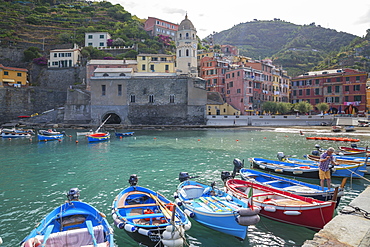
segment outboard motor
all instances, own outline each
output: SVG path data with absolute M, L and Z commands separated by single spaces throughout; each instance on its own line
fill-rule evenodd
M 222 171 L 221 174 L 221 178 L 223 182 L 225 182 L 229 179 L 233 178 L 231 174 L 229 173 L 231 172 L 226 171 Z
M 320 156 L 320 152 L 317 150 L 313 150 L 311 154 L 315 156 Z
M 138 178 L 136 174 L 132 174 L 129 179 L 128 181 L 131 187 L 132 186 L 136 186 L 138 182 Z
M 278 160 L 280 161 L 284 161 L 286 157 L 284 153 L 282 152 L 278 152 L 277 155 Z
M 69 201 L 77 201 L 79 200 L 80 192 L 78 188 L 71 188 L 67 194 L 67 197 Z
M 320 145 L 319 144 L 315 144 L 315 148 L 319 151 L 320 149 Z
M 351 145 L 352 148 L 357 148 L 357 144 L 354 143 L 352 144 Z
M 190 177 L 188 173 L 189 172 L 180 172 L 179 175 L 179 181 L 182 182 L 187 180 L 191 178 Z
M 232 172 L 232 177 L 235 177 L 236 173 L 240 172 L 240 169 L 244 167 L 244 163 L 239 159 L 235 158 L 233 161 L 234 167 L 233 174 Z

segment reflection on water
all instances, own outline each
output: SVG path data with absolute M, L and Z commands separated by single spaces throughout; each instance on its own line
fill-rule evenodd
M 340 144 L 328 141 L 310 141 L 299 135 L 299 130 L 281 128 L 277 130 L 251 131 L 243 129 L 233 129 L 170 131 L 135 131 L 135 136 L 119 139 L 113 135 L 108 142 L 88 143 L 85 137 L 76 138 L 75 131 L 65 130 L 70 137 L 66 137 L 61 141 L 38 142 L 37 138 L 27 139 L 1 139 L 0 170 L 1 174 L 0 187 L 0 223 L 1 227 L 0 234 L 4 242 L 4 246 L 16 246 L 46 214 L 66 200 L 66 192 L 73 187 L 78 187 L 81 191 L 81 198 L 106 214 L 115 231 L 115 241 L 118 246 L 138 246 L 123 231 L 116 228 L 110 216 L 111 203 L 116 195 L 124 188 L 128 186 L 128 179 L 131 174 L 137 174 L 139 178 L 139 185 L 156 190 L 171 199 L 178 182 L 178 173 L 185 171 L 193 176 L 198 175 L 198 181 L 209 184 L 215 181 L 218 186 L 223 186 L 220 177 L 222 171 L 233 171 L 232 161 L 235 157 L 245 161 L 245 167 L 249 166 L 248 157 L 261 157 L 275 159 L 278 151 L 299 157 L 311 152 L 317 142 L 324 148 Z M 240 241 L 232 237 L 209 229 L 193 221 L 191 229 L 187 233 L 189 246 L 299 246 L 307 239 L 311 239 L 315 232 L 301 227 L 296 227 L 263 218 L 256 226 L 251 226 L 248 231 L 248 239 Z M 361 179 L 347 182 L 339 209 L 356 197 L 369 183 Z M 369 145 L 370 137 L 361 136 L 359 146 Z M 304 181 L 319 184 L 318 179 L 309 179 Z M 333 184 L 339 185 L 342 180 L 333 178 Z M 350 145 L 344 142 L 339 145 Z M 309 130 L 304 130 L 306 136 Z

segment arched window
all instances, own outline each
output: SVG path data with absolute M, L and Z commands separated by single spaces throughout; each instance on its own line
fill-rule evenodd
M 120 76 L 126 76 L 125 73 L 120 73 L 119 77 Z
M 179 36 L 180 40 L 182 38 L 182 34 L 180 32 Z
M 190 50 L 186 49 L 186 56 L 189 56 L 189 51 Z
M 189 38 L 189 33 L 186 33 L 186 38 Z
M 102 75 L 105 77 L 109 76 L 109 74 L 105 73 Z
M 179 57 L 183 56 L 181 54 L 181 50 L 179 50 Z

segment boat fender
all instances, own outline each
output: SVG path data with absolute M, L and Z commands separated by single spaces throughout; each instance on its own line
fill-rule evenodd
M 344 195 L 344 191 L 340 191 L 339 193 L 338 191 L 337 197 L 340 197 Z
M 114 220 L 114 224 L 115 224 L 117 228 L 122 229 L 124 228 L 125 224 L 123 221 L 117 218 L 115 219 Z
M 138 229 L 136 227 L 130 224 L 125 224 L 124 227 L 125 230 L 129 232 L 134 232 Z
M 138 233 L 145 236 L 149 236 L 152 235 L 152 232 L 149 230 L 141 228 L 139 228 L 138 231 Z
M 178 238 L 180 239 L 171 240 L 173 239 L 169 240 L 162 239 L 162 241 L 163 245 L 169 247 L 180 247 L 184 245 L 184 242 L 182 238 Z
M 243 208 L 239 209 L 238 213 L 239 213 L 240 216 L 250 216 L 258 214 L 260 211 L 260 209 L 256 207 L 255 208 L 251 209 L 253 208 Z
M 277 168 L 273 171 L 277 173 L 277 172 L 282 173 L 284 172 L 284 169 L 278 168 Z
M 173 197 L 174 195 L 174 199 L 177 199 L 178 197 L 177 192 L 174 192 Z
M 195 217 L 195 213 L 190 211 L 189 209 L 185 209 L 184 212 L 184 213 L 190 217 L 190 218 L 194 218 Z
M 24 245 L 24 247 L 34 247 L 41 246 L 41 243 L 39 239 L 35 237 L 33 238 L 32 238 L 26 241 Z
M 238 216 L 237 219 L 238 224 L 244 226 L 256 225 L 260 220 L 260 216 L 257 214 L 258 215 L 246 216 Z
M 266 166 L 264 165 L 260 165 L 258 166 L 262 169 L 266 169 Z
M 184 230 L 187 231 L 192 227 L 190 226 L 192 226 L 190 221 L 188 221 L 188 223 L 184 225 Z
M 169 240 L 181 239 L 181 236 L 184 234 L 178 231 L 171 232 L 167 231 L 164 231 L 162 234 L 162 239 Z
M 297 211 L 284 211 L 284 214 L 287 215 L 296 216 L 301 214 L 301 212 Z
M 272 206 L 265 206 L 264 209 L 265 211 L 270 212 L 276 212 L 276 208 Z
M 176 197 L 175 202 L 178 206 L 182 206 L 182 202 L 178 197 L 177 199 Z

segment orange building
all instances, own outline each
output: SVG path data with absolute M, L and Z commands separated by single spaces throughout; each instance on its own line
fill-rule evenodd
M 0 87 L 8 86 L 17 87 L 27 86 L 28 84 L 27 77 L 28 69 L 10 67 L 6 67 L 1 64 L 0 65 Z

